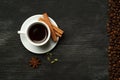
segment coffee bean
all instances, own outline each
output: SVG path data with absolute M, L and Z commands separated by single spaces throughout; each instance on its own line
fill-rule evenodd
M 120 0 L 108 0 L 108 8 L 109 6 L 108 15 L 108 22 L 106 26 L 107 26 L 107 31 L 109 39 L 108 55 L 109 59 L 109 73 L 110 77 L 109 75 L 110 80 L 120 80 Z

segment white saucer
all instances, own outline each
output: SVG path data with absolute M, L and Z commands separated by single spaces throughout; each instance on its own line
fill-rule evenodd
M 44 45 L 39 47 L 37 46 L 35 46 L 29 43 L 26 38 L 24 34 L 20 34 L 20 38 L 23 45 L 26 49 L 33 53 L 40 54 L 46 53 L 52 50 L 56 45 L 58 41 L 56 42 L 54 42 L 51 38 L 48 43 Z M 25 21 L 22 26 L 20 30 L 21 31 L 23 31 L 24 32 L 26 28 L 26 25 L 30 24 L 30 22 L 34 20 L 35 21 L 39 21 L 37 20 L 41 17 L 43 17 L 43 16 L 39 14 L 40 15 L 35 15 L 30 17 L 26 20 Z M 49 17 L 50 20 L 52 24 L 57 26 L 56 22 L 51 18 Z M 59 38 L 58 39 L 59 41 Z

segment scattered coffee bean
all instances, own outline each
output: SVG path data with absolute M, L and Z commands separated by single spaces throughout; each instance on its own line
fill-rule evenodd
M 106 27 L 107 25 L 107 29 L 109 40 L 109 44 L 108 51 L 109 63 L 110 67 L 109 65 L 109 71 L 110 75 L 109 73 L 110 77 L 109 76 L 110 80 L 120 80 L 120 0 L 108 0 L 108 8 L 109 6 L 108 15 L 108 21 Z

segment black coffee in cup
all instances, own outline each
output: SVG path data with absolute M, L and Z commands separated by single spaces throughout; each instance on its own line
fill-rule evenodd
M 40 43 L 45 41 L 48 35 L 48 31 L 46 27 L 46 26 L 41 23 L 35 23 L 31 25 L 28 31 L 28 35 L 31 40 L 35 43 Z

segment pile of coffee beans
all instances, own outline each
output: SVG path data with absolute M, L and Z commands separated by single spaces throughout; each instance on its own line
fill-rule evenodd
M 120 0 L 108 0 L 108 7 L 109 5 L 108 15 L 107 30 L 109 38 L 109 45 L 108 49 L 109 61 L 109 66 L 110 64 L 109 68 L 109 72 L 110 80 L 120 80 Z

